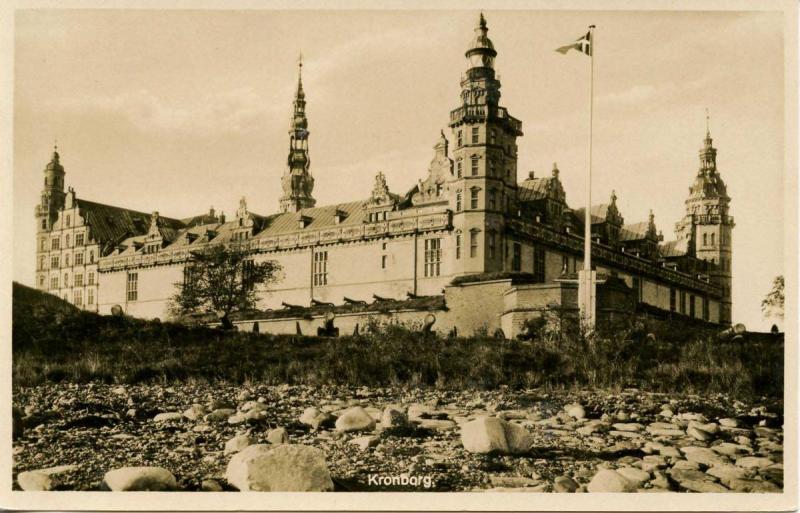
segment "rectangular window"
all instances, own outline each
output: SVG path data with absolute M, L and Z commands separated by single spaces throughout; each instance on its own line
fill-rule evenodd
M 84 245 L 84 234 L 82 233 L 80 233 L 75 235 L 75 244 L 76 246 L 80 246 Z
M 83 286 L 83 274 L 79 273 L 74 275 L 74 286 L 79 287 Z
M 57 269 L 59 266 L 59 257 L 57 256 L 52 256 L 51 259 L 51 266 L 50 264 L 51 269 Z
M 493 232 L 488 232 L 488 259 L 494 259 L 495 257 L 496 244 L 495 237 L 496 234 Z
M 496 204 L 496 191 L 494 190 L 490 190 L 489 193 L 489 202 L 488 209 L 491 210 L 495 210 Z
M 59 288 L 58 281 L 58 277 L 56 276 L 52 276 L 50 282 L 50 289 L 53 290 L 57 289 Z
M 457 191 L 456 194 L 456 212 L 460 212 L 462 209 L 462 195 L 461 191 Z
M 472 127 L 471 132 L 472 144 L 478 144 L 479 140 L 479 128 L 477 127 Z
M 382 255 L 381 260 L 381 267 L 382 269 L 386 269 L 387 265 L 387 255 Z
M 94 253 L 95 252 L 91 251 L 89 253 L 89 263 L 94 263 Z
M 517 272 L 521 272 L 521 246 L 518 242 L 513 244 L 512 268 L 513 271 Z
M 60 239 L 57 237 L 56 237 L 51 240 L 51 250 L 56 250 L 60 249 Z
M 462 159 L 458 159 L 456 164 L 457 178 L 461 178 L 462 177 L 463 167 L 463 163 Z
M 39 277 L 38 284 L 39 288 L 43 289 L 45 284 L 45 277 L 44 275 L 40 275 Z
M 66 227 L 71 227 L 71 217 L 70 215 L 66 215 Z
M 66 273 L 65 272 L 63 279 L 63 287 L 69 287 L 69 275 Z
M 478 232 L 473 230 L 470 234 L 470 257 L 473 258 L 477 256 L 478 250 Z
M 94 274 L 95 273 L 92 272 L 88 273 L 88 285 L 94 285 Z
M 456 235 L 456 259 L 460 259 L 461 255 L 461 250 L 462 238 L 460 234 Z
M 533 270 L 534 278 L 535 282 L 540 283 L 545 283 L 545 259 L 546 255 L 544 247 L 540 246 L 534 246 L 533 253 Z
M 77 306 L 82 306 L 83 304 L 82 291 L 81 289 L 75 289 L 73 293 L 73 303 Z
M 65 242 L 65 247 L 70 247 L 71 238 L 70 234 L 65 234 L 64 238 Z
M 492 145 L 496 144 L 496 133 L 495 129 L 491 129 L 490 132 L 490 144 L 492 144 Z
M 566 255 L 562 255 L 562 274 L 567 274 L 569 270 L 569 257 Z
M 84 261 L 84 254 L 82 253 L 76 253 L 75 256 L 75 265 L 83 265 Z
M 441 254 L 441 239 L 437 238 L 425 239 L 425 250 L 424 259 L 425 267 L 424 272 L 426 277 L 440 276 Z
M 39 270 L 43 270 L 45 267 L 45 257 L 43 256 L 42 255 L 39 259 Z
M 127 276 L 126 291 L 126 295 L 127 301 L 138 301 L 138 272 L 128 272 Z
M 40 251 L 46 251 L 47 246 L 47 242 L 45 238 L 42 238 L 40 241 Z
M 313 278 L 313 286 L 323 286 L 328 284 L 328 251 L 321 251 L 314 253 Z
M 471 162 L 471 175 L 473 176 L 477 176 L 479 171 L 479 167 L 478 165 L 479 161 L 478 157 L 472 157 Z
M 93 305 L 94 303 L 94 289 L 88 289 L 87 292 L 87 304 L 89 305 Z
M 67 253 L 64 257 L 64 263 L 65 267 L 69 267 L 70 265 L 70 255 L 68 254 Z
M 475 188 L 471 190 L 470 207 L 472 209 L 477 209 L 478 207 L 478 199 L 479 189 Z
M 670 288 L 670 311 L 675 313 L 676 309 L 677 297 L 677 293 L 675 288 Z
M 707 297 L 703 297 L 702 300 L 702 317 L 704 321 L 708 321 L 709 319 L 709 301 Z
M 690 317 L 694 318 L 696 314 L 695 301 L 695 295 L 690 295 L 689 300 L 689 313 Z
M 457 147 L 461 147 L 463 145 L 463 141 L 462 130 L 458 130 L 457 135 Z
M 682 290 L 679 295 L 679 313 L 682 314 L 686 314 L 686 293 Z

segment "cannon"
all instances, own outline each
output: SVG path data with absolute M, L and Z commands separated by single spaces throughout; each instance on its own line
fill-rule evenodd
M 724 341 L 736 341 L 743 340 L 743 335 L 747 332 L 745 325 L 737 323 L 722 331 L 718 335 L 719 340 Z
M 312 298 L 311 301 L 311 306 L 321 306 L 334 307 L 334 303 L 320 301 Z
M 281 303 L 283 308 L 288 310 L 295 309 L 300 309 L 304 308 L 303 306 L 291 304 L 281 301 L 283 302 Z
M 351 305 L 355 305 L 366 306 L 368 302 L 361 300 L 357 300 L 346 297 L 344 297 L 343 300 L 345 304 Z
M 410 292 L 406 292 L 406 295 L 408 299 L 416 299 L 420 297 L 420 296 L 416 294 L 409 291 Z
M 375 302 L 382 302 L 389 301 L 392 299 L 382 297 L 377 295 L 378 294 L 373 294 L 374 303 Z

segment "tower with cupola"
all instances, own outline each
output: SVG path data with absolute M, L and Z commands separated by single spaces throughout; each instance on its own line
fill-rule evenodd
M 290 145 L 286 169 L 281 179 L 283 194 L 280 200 L 280 212 L 296 212 L 305 208 L 312 208 L 317 202 L 312 196 L 314 181 L 310 171 L 310 163 L 308 143 L 308 122 L 305 111 L 306 102 L 302 81 L 302 60 L 299 64 L 297 87 L 293 107 L 293 113 L 289 131 Z
M 52 229 L 53 224 L 56 220 L 58 215 L 58 211 L 63 208 L 65 200 L 64 181 L 65 172 L 60 160 L 57 145 L 55 145 L 51 160 L 46 166 L 44 170 L 44 183 L 41 195 L 41 200 L 35 209 L 35 214 L 38 232 L 46 232 Z
M 450 125 L 455 148 L 453 152 L 454 170 L 449 187 L 454 229 L 461 248 L 456 252 L 463 261 L 458 267 L 462 273 L 501 271 L 508 267 L 505 216 L 515 210 L 517 166 L 517 137 L 522 135 L 521 122 L 511 116 L 505 108 L 500 106 L 501 86 L 494 69 L 494 62 L 497 52 L 487 34 L 488 29 L 485 17 L 481 13 L 473 37 L 465 54 L 469 66 L 461 81 L 460 106 L 450 112 Z
M 689 196 L 685 203 L 686 213 L 683 219 L 676 224 L 676 233 L 678 240 L 685 240 L 689 254 L 711 263 L 709 274 L 710 280 L 721 287 L 723 295 L 720 308 L 720 323 L 729 325 L 732 321 L 732 231 L 735 225 L 733 218 L 729 213 L 731 199 L 728 195 L 726 186 L 719 173 L 716 163 L 717 149 L 713 147 L 713 142 L 707 122 L 707 130 L 702 149 L 699 153 L 700 165 L 694 181 L 689 190 Z

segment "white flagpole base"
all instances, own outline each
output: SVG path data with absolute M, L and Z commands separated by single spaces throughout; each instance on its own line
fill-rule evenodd
M 585 331 L 590 332 L 594 330 L 596 323 L 596 271 L 592 270 L 580 270 L 578 274 L 578 301 L 580 312 L 580 319 Z

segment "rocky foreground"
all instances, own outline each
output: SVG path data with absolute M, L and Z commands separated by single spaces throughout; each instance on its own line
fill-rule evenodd
M 213 386 L 202 384 L 121 386 L 91 385 L 49 385 L 14 390 L 14 486 L 26 490 L 189 490 L 220 491 L 257 490 L 611 492 L 780 492 L 783 487 L 782 403 L 764 400 L 757 406 L 717 395 L 708 397 L 653 394 L 630 389 L 621 392 L 449 391 L 390 388 L 351 389 L 292 386 Z

